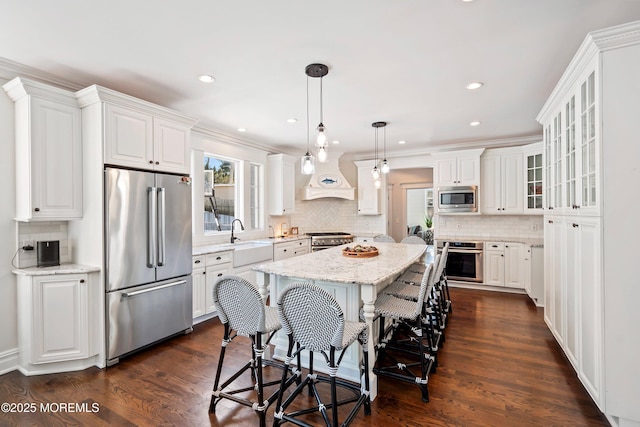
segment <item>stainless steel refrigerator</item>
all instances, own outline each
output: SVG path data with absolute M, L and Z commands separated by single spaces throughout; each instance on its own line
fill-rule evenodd
M 138 349 L 175 334 L 192 330 L 192 261 L 191 190 L 189 177 L 107 167 L 105 171 L 105 251 L 107 366 L 118 362 L 120 357 Z

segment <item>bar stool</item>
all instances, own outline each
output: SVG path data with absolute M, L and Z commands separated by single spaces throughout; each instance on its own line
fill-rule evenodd
M 423 239 L 418 236 L 414 235 L 410 235 L 403 238 L 400 243 L 410 244 L 425 245 L 426 245 L 426 243 Z
M 209 409 L 209 413 L 215 413 L 217 403 L 224 398 L 252 408 L 260 418 L 260 426 L 265 426 L 265 414 L 268 407 L 278 396 L 279 388 L 265 399 L 264 394 L 264 387 L 279 385 L 282 389 L 300 378 L 295 375 L 287 375 L 291 371 L 286 365 L 269 360 L 264 360 L 262 356 L 266 347 L 277 330 L 281 328 L 276 307 L 266 307 L 257 289 L 251 284 L 240 277 L 226 275 L 217 279 L 213 286 L 213 302 L 220 320 L 224 326 L 224 335 Z M 237 336 L 247 336 L 251 339 L 252 347 L 251 359 L 242 367 L 231 375 L 220 385 L 226 348 Z M 282 379 L 268 382 L 263 381 L 263 365 L 273 366 L 283 370 Z M 253 385 L 246 387 L 236 388 L 231 384 L 249 369 Z M 238 395 L 250 391 L 254 389 L 257 395 L 255 401 Z M 263 343 L 263 334 L 268 334 L 267 340 Z
M 283 372 L 281 388 L 274 415 L 274 427 L 287 420 L 301 426 L 311 426 L 297 417 L 306 414 L 320 411 L 326 426 L 338 426 L 338 407 L 346 404 L 355 402 L 341 426 L 349 425 L 362 405 L 366 416 L 371 413 L 370 404 L 367 348 L 368 328 L 365 323 L 346 321 L 338 303 L 332 295 L 318 286 L 308 283 L 294 283 L 284 288 L 278 299 L 277 308 L 283 331 L 287 334 L 289 341 L 286 362 L 287 366 L 295 355 L 299 357 L 301 350 L 309 350 L 309 371 L 306 377 L 283 402 L 287 374 Z M 362 345 L 364 366 L 359 370 L 364 384 L 355 384 L 337 378 L 338 368 L 348 346 L 357 340 Z M 309 390 L 309 395 L 313 395 L 317 404 L 313 407 L 287 413 L 288 406 L 303 392 L 306 386 Z M 329 376 L 319 374 L 314 371 L 313 364 L 314 352 L 321 353 L 327 364 Z M 331 388 L 331 403 L 323 403 L 317 387 L 318 382 L 329 383 Z M 352 396 L 338 400 L 337 391 L 338 386 L 349 391 Z M 299 345 L 297 352 L 293 351 L 294 342 Z M 331 408 L 331 418 L 327 410 Z
M 422 314 L 424 303 L 424 299 L 431 291 L 431 285 L 432 265 L 426 267 L 421 284 L 417 302 L 387 294 L 383 294 L 379 296 L 375 303 L 374 311 L 376 315 L 374 319 L 379 321 L 379 336 L 376 348 L 377 352 L 376 363 L 373 372 L 380 376 L 387 376 L 402 381 L 417 385 L 421 391 L 423 401 L 429 402 L 428 389 L 429 374 L 435 362 L 430 334 L 425 334 Z M 409 336 L 405 338 L 399 335 L 400 330 L 404 332 Z M 387 327 L 386 319 L 392 319 L 391 324 Z

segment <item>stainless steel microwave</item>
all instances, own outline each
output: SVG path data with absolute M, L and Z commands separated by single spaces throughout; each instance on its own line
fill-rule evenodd
M 458 186 L 456 187 L 440 187 L 438 190 L 438 213 L 454 213 L 477 212 L 478 207 L 477 198 L 477 186 Z

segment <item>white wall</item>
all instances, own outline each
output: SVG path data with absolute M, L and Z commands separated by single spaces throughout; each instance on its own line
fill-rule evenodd
M 0 212 L 0 374 L 15 366 L 17 359 L 17 320 L 16 279 L 12 272 L 11 261 L 16 251 L 16 224 L 13 218 L 15 214 L 15 169 L 14 128 L 14 103 L 9 99 L 4 90 L 0 90 L 0 153 Z M 0 86 L 9 80 L 0 78 Z

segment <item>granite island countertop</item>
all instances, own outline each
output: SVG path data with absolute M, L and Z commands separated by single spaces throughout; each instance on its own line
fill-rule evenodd
M 343 245 L 324 250 L 279 261 L 256 265 L 252 270 L 285 277 L 332 282 L 360 284 L 377 284 L 385 282 L 399 274 L 419 259 L 428 247 L 420 245 L 376 242 L 375 244 L 379 252 L 378 256 L 366 258 L 357 258 L 342 256 L 342 248 L 353 244 Z

